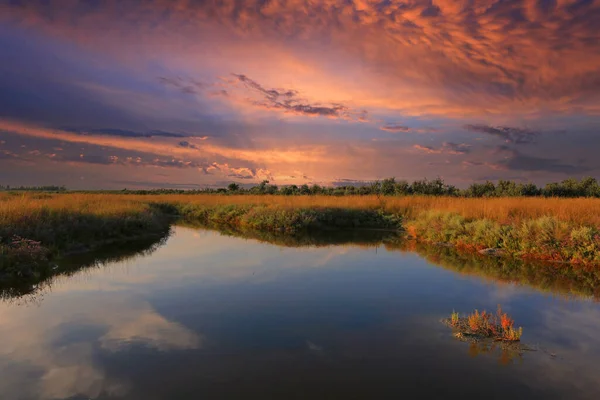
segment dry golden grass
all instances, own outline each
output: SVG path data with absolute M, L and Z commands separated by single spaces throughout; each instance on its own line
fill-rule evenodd
M 375 196 L 345 196 L 341 197 L 327 196 L 271 196 L 267 195 L 259 196 L 243 195 L 237 196 L 203 195 L 184 196 L 178 195 L 167 195 L 163 196 L 148 196 L 171 202 L 187 202 L 207 204 L 263 204 L 294 208 L 301 207 L 316 207 L 367 208 L 376 208 L 383 204 L 386 211 L 399 212 L 410 218 L 423 211 L 434 210 L 457 213 L 466 218 L 473 219 L 485 218 L 502 223 L 517 223 L 527 219 L 538 218 L 542 216 L 552 216 L 558 219 L 575 224 L 591 224 L 600 226 L 600 199 L 586 198 L 576 199 L 554 198 L 488 198 L 427 197 L 423 196 L 389 197 L 379 199 Z
M 34 215 L 43 209 L 49 210 L 74 211 L 99 215 L 113 215 L 132 211 L 143 210 L 149 202 L 187 203 L 211 205 L 234 204 L 260 204 L 288 208 L 319 207 L 331 207 L 367 209 L 383 206 L 386 211 L 398 212 L 411 219 L 421 212 L 431 210 L 457 213 L 468 219 L 488 219 L 502 223 L 516 223 L 545 216 L 550 216 L 574 225 L 600 226 L 600 199 L 588 198 L 571 199 L 559 198 L 488 198 L 424 197 L 387 197 L 379 199 L 375 196 L 346 196 L 342 197 L 324 196 L 308 196 L 234 195 L 230 196 L 216 195 L 131 195 L 109 194 L 52 194 L 27 193 L 23 194 L 0 194 L 0 224 L 9 223 L 24 215 Z
M 143 210 L 148 206 L 140 199 L 128 198 L 124 196 L 105 194 L 51 194 L 25 193 L 23 194 L 0 194 L 0 226 L 8 225 L 25 217 L 32 218 L 44 212 L 72 212 L 102 216 L 119 215 Z
M 507 254 L 525 258 L 582 263 L 600 263 L 600 199 L 516 198 L 480 199 L 440 197 L 315 196 L 245 195 L 141 195 L 94 193 L 0 193 L 0 255 L 4 254 L 3 270 L 21 273 L 22 258 L 29 255 L 29 247 L 20 245 L 23 240 L 31 240 L 48 250 L 44 254 L 56 254 L 73 249 L 88 248 L 98 243 L 112 242 L 142 235 L 164 233 L 172 220 L 164 214 L 177 211 L 182 219 L 194 222 L 238 226 L 248 230 L 291 233 L 312 227 L 351 227 L 405 230 L 411 236 L 423 242 L 446 243 L 474 251 L 486 248 L 500 249 Z M 227 205 L 252 205 L 264 205 L 268 208 L 234 207 L 217 207 Z M 328 208 L 328 210 L 304 210 L 308 208 Z

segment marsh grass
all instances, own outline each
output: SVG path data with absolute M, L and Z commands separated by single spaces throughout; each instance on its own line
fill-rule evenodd
M 68 193 L 2 192 L 0 197 L 0 271 L 23 264 L 7 255 L 15 251 L 12 241 L 15 236 L 41 243 L 51 259 L 64 252 L 83 251 L 98 243 L 117 241 L 134 236 L 167 230 L 170 222 L 166 216 L 172 214 L 187 221 L 234 227 L 238 229 L 296 234 L 308 230 L 366 228 L 403 230 L 420 241 L 450 243 L 464 249 L 498 248 L 518 257 L 578 263 L 600 264 L 600 199 L 526 198 L 468 198 L 424 196 L 387 197 L 381 202 L 381 196 L 342 196 L 212 195 L 208 194 L 190 195 L 129 195 L 98 193 Z
M 155 234 L 168 231 L 170 222 L 154 205 L 134 199 L 118 199 L 108 195 L 56 195 L 29 193 L 25 194 L 0 196 L 0 274 L 9 275 L 28 276 L 46 272 L 48 261 L 63 253 L 86 251 L 99 245 L 126 240 L 142 235 Z M 30 243 L 26 247 L 23 243 Z
M 450 243 L 463 248 L 478 250 L 489 248 L 501 249 L 512 255 L 530 258 L 577 263 L 600 263 L 600 232 L 597 226 L 570 223 L 553 216 L 544 216 L 521 220 L 512 224 L 505 224 L 489 219 L 471 220 L 459 214 L 435 210 L 424 211 L 419 217 L 406 221 L 407 228 L 415 237 L 424 241 Z
M 475 337 L 488 338 L 498 341 L 515 342 L 520 341 L 523 331 L 521 327 L 517 328 L 514 325 L 514 320 L 503 311 L 499 304 L 496 313 L 491 313 L 484 311 L 480 312 L 477 310 L 463 317 L 453 311 L 450 317 L 444 321 L 455 330 L 458 335 Z
M 200 222 L 214 226 L 223 225 L 245 230 L 280 232 L 292 234 L 314 230 L 364 228 L 373 229 L 384 229 L 401 230 L 401 216 L 389 214 L 377 209 L 351 209 L 327 207 L 282 207 L 278 205 L 267 205 L 263 204 L 251 205 L 239 205 L 233 204 L 215 205 L 191 204 L 179 204 L 175 206 L 178 213 L 185 222 Z

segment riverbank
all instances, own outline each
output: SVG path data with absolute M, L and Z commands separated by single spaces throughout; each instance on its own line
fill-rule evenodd
M 419 242 L 441 244 L 472 252 L 490 249 L 486 254 L 587 265 L 600 265 L 600 199 L 546 199 L 542 198 L 506 199 L 471 199 L 440 197 L 413 197 L 381 198 L 374 196 L 349 197 L 313 196 L 284 197 L 280 196 L 161 195 L 65 194 L 24 193 L 0 195 L 0 275 L 22 277 L 43 272 L 53 260 L 68 253 L 87 251 L 101 244 L 113 243 L 144 235 L 164 233 L 175 220 L 249 232 L 268 232 L 287 235 L 328 230 L 377 229 L 400 231 Z
M 407 239 L 405 233 L 401 231 L 356 229 L 351 230 L 321 231 L 290 235 L 284 233 L 237 229 L 230 227 L 192 223 L 182 225 L 186 227 L 215 230 L 223 235 L 246 239 L 283 247 L 314 247 L 342 246 L 370 248 L 374 249 L 380 246 L 391 252 L 415 253 L 432 264 L 456 273 L 471 276 L 494 283 L 524 285 L 550 294 L 568 297 L 575 296 L 600 301 L 600 268 L 595 264 L 559 263 L 515 257 L 494 257 L 486 256 L 470 250 L 452 246 Z
M 0 279 L 36 279 L 45 274 L 53 267 L 53 261 L 68 254 L 86 252 L 108 244 L 129 241 L 143 237 L 160 236 L 168 232 L 172 219 L 153 204 L 133 201 L 118 200 L 109 195 L 83 196 L 29 194 L 17 196 L 5 196 L 0 199 Z
M 451 245 L 463 250 L 480 252 L 487 255 L 508 256 L 529 259 L 581 264 L 600 264 L 600 232 L 597 226 L 569 223 L 551 215 L 525 220 L 517 224 L 504 224 L 488 219 L 471 220 L 458 214 L 431 210 L 419 214 L 416 218 L 405 221 L 404 226 L 409 236 L 423 242 Z
M 587 223 L 571 210 L 556 208 L 553 214 L 544 215 L 538 212 L 529 212 L 533 217 L 527 217 L 523 210 L 515 209 L 507 211 L 511 218 L 498 217 L 504 213 L 499 211 L 495 219 L 488 210 L 489 217 L 483 216 L 478 218 L 461 215 L 460 211 L 440 209 L 428 199 L 415 199 L 414 203 L 402 208 L 395 204 L 367 205 L 363 208 L 351 207 L 344 208 L 340 207 L 296 204 L 292 203 L 282 204 L 219 204 L 209 205 L 194 203 L 169 203 L 182 219 L 188 222 L 200 222 L 210 226 L 226 226 L 245 231 L 279 232 L 293 234 L 309 230 L 365 228 L 370 229 L 386 229 L 405 232 L 407 237 L 422 242 L 456 247 L 460 250 L 528 259 L 580 264 L 600 264 L 600 231 L 593 218 Z M 537 199 L 541 206 L 543 201 L 553 200 Z M 432 209 L 425 208 L 428 202 Z M 496 202 L 497 207 L 503 205 Z

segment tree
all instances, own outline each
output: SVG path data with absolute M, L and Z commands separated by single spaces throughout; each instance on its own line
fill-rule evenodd
M 240 185 L 234 182 L 233 182 L 229 184 L 227 188 L 229 192 L 235 192 L 239 191 L 240 187 Z
M 396 183 L 395 188 L 395 193 L 398 195 L 407 195 L 411 193 L 411 191 L 410 184 L 405 180 L 401 180 Z
M 309 186 L 307 184 L 303 184 L 300 188 L 299 190 L 301 195 L 307 195 L 311 193 Z
M 394 177 L 381 180 L 380 191 L 383 195 L 388 195 L 386 196 L 393 195 L 395 192 L 395 186 L 396 182 Z

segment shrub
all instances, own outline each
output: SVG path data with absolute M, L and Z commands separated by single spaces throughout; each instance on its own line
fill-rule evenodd
M 475 335 L 492 338 L 495 340 L 508 341 L 519 341 L 522 335 L 522 327 L 515 328 L 513 319 L 503 312 L 499 304 L 496 314 L 486 312 L 485 310 L 481 312 L 477 310 L 463 318 L 453 311 L 447 323 L 464 334 Z

